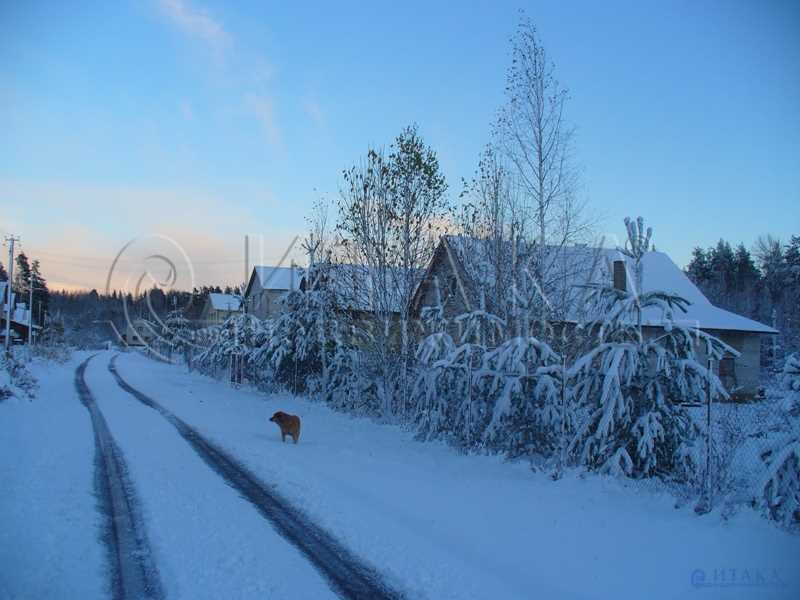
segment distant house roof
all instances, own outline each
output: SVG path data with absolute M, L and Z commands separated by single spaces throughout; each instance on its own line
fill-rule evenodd
M 213 309 L 215 310 L 234 311 L 238 311 L 240 307 L 241 302 L 239 297 L 230 294 L 216 293 L 209 293 L 209 300 Z
M 728 330 L 771 334 L 778 333 L 775 329 L 750 319 L 715 306 L 710 302 L 688 277 L 666 254 L 652 250 L 642 257 L 642 292 L 661 291 L 678 295 L 690 302 L 686 312 L 677 311 L 672 320 L 679 324 L 707 329 Z M 582 321 L 580 311 L 586 308 L 583 300 L 587 290 L 578 286 L 589 284 L 612 284 L 613 262 L 625 261 L 627 272 L 633 274 L 632 260 L 616 249 L 581 246 L 549 247 L 545 259 L 553 268 L 555 287 L 562 293 L 558 300 L 567 305 L 565 317 L 567 321 Z M 466 236 L 444 236 L 443 242 L 468 275 L 485 283 L 493 283 L 493 271 L 488 264 L 486 246 L 483 240 Z M 663 326 L 663 318 L 659 309 L 649 308 L 642 313 L 643 324 L 649 326 Z M 532 251 L 532 246 L 519 250 L 523 252 Z M 633 284 L 629 280 L 627 288 L 632 290 Z
M 302 269 L 296 266 L 287 267 L 271 266 L 254 266 L 245 294 L 248 297 L 254 280 L 257 276 L 261 289 L 280 291 L 299 290 L 300 280 Z
M 20 325 L 27 326 L 32 317 L 31 312 L 28 308 L 26 303 L 16 302 L 12 307 L 11 321 Z M 0 282 L 0 320 L 4 321 L 7 313 L 7 300 L 6 295 L 8 291 L 8 282 Z M 34 323 L 33 326 L 34 330 L 42 328 Z

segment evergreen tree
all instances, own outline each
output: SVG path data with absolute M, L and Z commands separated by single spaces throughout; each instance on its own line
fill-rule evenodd
M 452 339 L 440 311 L 427 311 L 426 317 L 432 333 L 419 345 L 417 356 L 422 368 L 415 385 L 413 395 L 417 411 L 416 419 L 419 437 L 423 439 L 444 438 L 460 446 L 471 449 L 484 446 L 484 433 L 492 418 L 493 402 L 503 388 L 502 374 L 494 371 L 488 363 L 490 340 L 502 339 L 506 324 L 503 320 L 486 311 L 484 301 L 481 308 L 458 316 L 454 320 L 460 331 L 458 344 Z M 499 413 L 490 436 L 493 443 L 499 445 L 499 425 L 507 415 Z
M 759 488 L 760 496 L 757 500 L 767 516 L 785 525 L 800 524 L 800 353 L 788 356 L 783 372 L 782 383 L 786 393 L 786 399 L 782 407 L 783 424 L 781 428 L 784 434 L 772 443 L 770 448 L 761 455 L 767 470 Z
M 689 277 L 699 286 L 706 287 L 711 280 L 711 269 L 708 256 L 704 250 L 699 247 L 695 247 L 692 253 L 692 258 L 686 270 Z
M 33 297 L 33 306 L 31 307 L 38 320 L 38 315 L 41 314 L 43 319 L 49 308 L 50 294 L 46 280 L 41 273 L 39 259 L 32 261 L 31 268 L 31 275 L 34 288 Z M 39 325 L 44 325 L 40 321 Z
M 199 354 L 196 359 L 197 366 L 209 372 L 214 373 L 221 369 L 230 368 L 233 355 L 239 356 L 244 366 L 243 370 L 255 377 L 256 371 L 247 368 L 253 364 L 253 355 L 263 346 L 270 335 L 268 322 L 264 322 L 249 314 L 238 313 L 231 316 L 221 325 L 207 328 L 198 332 L 196 338 L 199 344 L 205 345 L 206 349 Z
M 605 472 L 635 477 L 666 476 L 690 478 L 696 469 L 692 447 L 699 430 L 681 403 L 705 399 L 709 387 L 714 396 L 726 398 L 727 393 L 716 375 L 698 362 L 695 352 L 695 344 L 703 344 L 708 356 L 719 359 L 727 352 L 733 355 L 739 354 L 717 339 L 697 329 L 682 327 L 674 322 L 673 316 L 676 310 L 684 311 L 689 302 L 678 296 L 660 290 L 638 294 L 606 286 L 592 286 L 597 317 L 588 326 L 597 334 L 596 345 L 570 367 L 569 377 L 573 382 L 575 398 L 586 414 L 569 447 L 569 451 L 582 465 Z M 639 316 L 645 311 L 659 313 L 664 325 L 663 333 L 645 340 Z M 649 249 L 649 234 L 641 245 L 641 234 L 632 239 L 629 226 L 630 249 L 625 252 L 634 262 L 634 271 L 640 271 L 639 261 Z
M 330 266 L 326 261 L 311 266 L 304 275 L 304 290 L 288 292 L 283 299 L 285 308 L 272 325 L 270 337 L 262 348 L 253 354 L 255 364 L 268 366 L 279 383 L 294 392 L 309 391 L 312 385 L 320 385 L 323 389 L 327 386 L 328 367 L 331 363 L 338 334 L 334 296 L 329 287 L 328 270 Z
M 172 350 L 183 351 L 192 344 L 192 333 L 191 324 L 184 314 L 183 309 L 174 309 L 168 313 L 164 321 L 162 333 L 162 337 Z
M 20 302 L 28 303 L 28 298 L 30 283 L 31 270 L 28 258 L 24 252 L 20 252 L 16 258 L 16 266 L 14 270 L 14 280 L 13 284 L 14 290 L 17 295 L 17 301 Z

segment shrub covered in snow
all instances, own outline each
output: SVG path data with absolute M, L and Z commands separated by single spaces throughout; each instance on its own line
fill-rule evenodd
M 763 457 L 767 467 L 766 475 L 760 489 L 761 495 L 760 503 L 768 517 L 785 525 L 800 524 L 800 437 L 790 436 L 772 449 L 765 453 Z
M 793 416 L 800 417 L 800 354 L 795 353 L 789 356 L 786 361 L 783 371 L 782 380 L 783 388 L 787 391 L 785 405 L 785 410 Z
M 230 368 L 234 356 L 239 357 L 247 372 L 253 373 L 247 370 L 246 366 L 255 352 L 262 347 L 269 335 L 269 324 L 251 315 L 245 314 L 235 314 L 230 317 L 221 325 L 203 330 L 197 334 L 196 338 L 200 344 L 206 342 L 206 348 L 197 355 L 194 362 L 199 369 L 209 373 L 214 373 L 222 369 Z
M 66 342 L 64 327 L 62 322 L 57 320 L 52 320 L 42 331 L 35 343 L 30 349 L 32 355 L 48 360 L 52 360 L 56 362 L 63 363 L 69 359 L 71 352 L 70 348 Z
M 794 354 L 788 357 L 784 367 L 782 381 L 786 394 L 781 407 L 780 422 L 771 428 L 782 433 L 762 455 L 766 469 L 765 476 L 758 490 L 759 496 L 757 500 L 768 517 L 785 525 L 800 524 L 800 355 Z
M 13 397 L 30 399 L 34 398 L 38 387 L 38 382 L 30 372 L 22 361 L 15 357 L 13 353 L 7 355 L 3 352 L 0 356 L 0 401 Z

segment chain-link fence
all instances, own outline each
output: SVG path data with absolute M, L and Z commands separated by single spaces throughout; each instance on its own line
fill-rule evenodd
M 780 405 L 780 398 L 768 398 L 746 403 L 734 402 L 715 402 L 710 404 L 687 407 L 701 431 L 701 442 L 698 446 L 701 463 L 701 477 L 695 484 L 695 490 L 700 497 L 702 510 L 708 510 L 717 506 L 729 507 L 738 504 L 748 504 L 759 501 L 762 494 L 768 456 L 796 424 L 789 420 Z

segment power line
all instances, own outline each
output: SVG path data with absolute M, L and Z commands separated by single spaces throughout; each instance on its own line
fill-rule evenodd
M 32 257 L 43 256 L 50 257 L 49 260 L 54 262 L 71 263 L 70 261 L 77 261 L 100 262 L 106 265 L 110 265 L 114 259 L 110 257 L 106 258 L 102 257 L 70 255 L 66 254 L 35 250 L 28 252 L 24 252 Z M 201 264 L 206 265 L 241 263 L 242 258 L 231 258 L 229 259 L 199 260 L 192 260 L 191 263 L 195 265 Z M 128 259 L 120 258 L 117 263 L 141 264 L 145 259 Z M 277 256 L 271 256 L 267 257 L 263 257 L 265 261 L 273 261 L 281 259 Z

